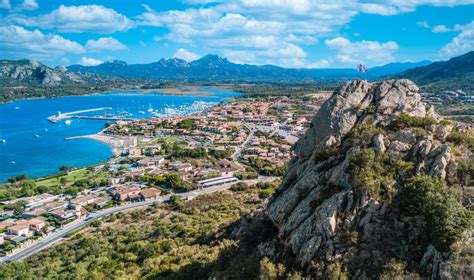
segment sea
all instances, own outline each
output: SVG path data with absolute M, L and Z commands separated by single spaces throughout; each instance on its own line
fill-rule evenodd
M 83 116 L 94 116 L 101 115 L 120 116 L 130 118 L 149 118 L 170 115 L 184 115 L 198 112 L 207 107 L 213 106 L 239 95 L 239 93 L 227 90 L 211 88 L 203 88 L 199 90 L 211 94 L 170 95 L 157 91 L 150 92 L 138 91 L 116 91 L 108 93 L 79 96 L 71 96 L 47 99 L 39 99 L 19 100 L 5 104 L 0 104 L 0 183 L 20 174 L 26 174 L 31 178 L 37 178 L 57 173 L 60 167 L 64 165 L 79 167 L 97 164 L 105 161 L 112 156 L 111 148 L 106 144 L 90 139 L 84 139 L 64 140 L 68 137 L 95 134 L 104 128 L 107 122 L 111 121 L 88 119 L 69 119 L 51 123 L 47 118 L 60 112 L 64 113 L 99 108 L 110 107 L 110 110 L 90 112 L 77 114 Z

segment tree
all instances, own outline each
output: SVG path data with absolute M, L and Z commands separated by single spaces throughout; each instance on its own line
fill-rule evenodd
M 64 186 L 67 184 L 67 177 L 61 177 L 60 180 L 60 184 Z
M 68 172 L 73 169 L 72 168 L 72 167 L 68 165 L 63 165 L 59 167 L 59 170 L 64 172 Z
M 25 200 L 21 200 L 11 204 L 9 204 L 5 206 L 5 209 L 12 210 L 18 214 L 20 214 L 24 212 L 24 207 L 25 207 L 27 203 Z
M 186 119 L 184 120 L 183 120 L 177 123 L 177 127 L 183 129 L 191 129 L 194 125 L 195 121 L 191 119 Z
M 20 174 L 20 175 L 9 178 L 8 181 L 9 183 L 13 183 L 28 179 L 28 175 L 26 174 Z
M 165 174 L 166 183 L 169 188 L 173 188 L 178 186 L 182 184 L 182 179 L 180 175 L 176 173 L 170 173 L 166 175 Z
M 171 195 L 169 199 L 169 204 L 175 208 L 180 209 L 182 209 L 184 207 L 184 203 L 181 197 L 177 195 Z
M 472 227 L 474 221 L 474 217 L 472 211 L 466 210 L 463 206 L 456 198 L 451 189 L 448 188 L 443 180 L 429 176 L 417 176 L 408 180 L 398 197 L 400 208 L 405 214 L 412 215 L 421 215 L 425 221 L 427 234 L 431 239 L 436 248 L 443 251 L 449 251 L 452 244 L 461 239 L 465 231 Z

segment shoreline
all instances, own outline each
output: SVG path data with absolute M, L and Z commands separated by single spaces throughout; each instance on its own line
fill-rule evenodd
M 5 102 L 1 102 L 0 105 L 4 105 L 19 101 L 37 100 L 69 97 L 82 96 L 91 96 L 116 92 L 135 92 L 133 91 L 141 92 L 145 94 L 154 92 L 159 93 L 163 95 L 180 96 L 188 96 L 186 95 L 195 96 L 204 96 L 211 97 L 215 93 L 211 91 L 205 91 L 201 92 L 197 91 L 204 88 L 202 87 L 194 86 L 190 86 L 190 91 L 182 90 L 177 87 L 156 88 L 144 89 L 112 89 L 99 92 L 87 93 L 83 94 L 65 95 L 46 97 L 39 97 L 21 98 L 17 99 L 9 100 Z M 205 88 L 213 88 L 215 89 L 232 90 L 227 88 L 222 88 L 219 86 L 208 86 Z
M 88 139 L 100 142 L 105 144 L 111 148 L 114 157 L 116 157 L 122 154 L 123 152 L 124 139 L 118 139 L 104 134 L 105 129 L 104 129 L 95 134 L 85 135 L 75 136 L 64 138 L 66 141 L 78 139 Z
M 81 135 L 64 138 L 64 140 L 84 139 L 88 139 L 100 142 L 106 145 L 111 149 L 112 154 L 108 159 L 104 159 L 106 163 L 113 158 L 119 156 L 123 153 L 125 140 L 119 137 L 115 136 L 110 136 L 104 133 L 106 130 L 105 128 L 94 134 Z M 110 91 L 100 92 L 82 95 L 69 95 L 52 97 L 38 98 L 33 98 L 13 100 L 2 104 L 7 104 L 22 100 L 27 100 L 48 99 L 59 98 L 71 96 L 89 96 L 101 94 L 105 94 L 109 92 L 114 92 L 114 90 Z M 127 92 L 140 91 L 145 93 L 162 89 L 148 89 L 146 90 L 123 90 Z M 172 95 L 182 96 L 185 95 L 189 95 L 200 96 L 193 93 L 195 92 L 186 92 L 186 94 L 169 94 Z M 224 98 L 221 102 L 229 102 L 237 96 L 229 96 L 228 98 Z M 55 174 L 53 171 L 53 173 L 47 174 L 38 177 L 36 178 L 40 178 L 50 176 Z M 200 111 L 190 115 L 200 114 L 204 111 Z M 81 168 L 85 166 L 77 166 L 77 168 Z M 6 183 L 6 182 L 0 182 L 0 185 Z M 213 106 L 219 106 L 218 104 Z M 159 93 L 166 94 L 161 92 Z M 25 173 L 28 174 L 28 172 Z

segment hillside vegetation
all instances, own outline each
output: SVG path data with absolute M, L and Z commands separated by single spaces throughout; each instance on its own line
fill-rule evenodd
M 445 90 L 449 90 L 453 91 L 459 89 L 470 93 L 474 93 L 474 50 L 465 54 L 451 59 L 447 61 L 439 61 L 425 66 L 413 68 L 399 74 L 393 75 L 398 78 L 406 78 L 411 80 L 422 86 L 422 88 L 429 92 L 433 92 Z

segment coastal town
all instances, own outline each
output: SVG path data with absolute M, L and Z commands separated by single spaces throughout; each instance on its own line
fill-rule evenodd
M 131 207 L 160 202 L 175 196 L 188 201 L 198 194 L 230 187 L 234 185 L 278 180 L 285 173 L 287 162 L 292 156 L 291 147 L 307 128 L 313 116 L 330 93 L 323 92 L 294 97 L 240 98 L 211 107 L 199 113 L 183 116 L 121 120 L 109 123 L 97 134 L 78 137 L 94 139 L 109 144 L 115 155 L 105 163 L 77 169 L 65 166 L 59 174 L 33 180 L 21 176 L 9 179 L 9 187 L 30 188 L 35 195 L 20 195 L 16 198 L 2 201 L 0 215 L 0 253 L 4 256 L 11 255 L 59 233 L 89 222 L 103 214 Z M 269 197 L 274 189 L 262 189 L 262 196 Z

